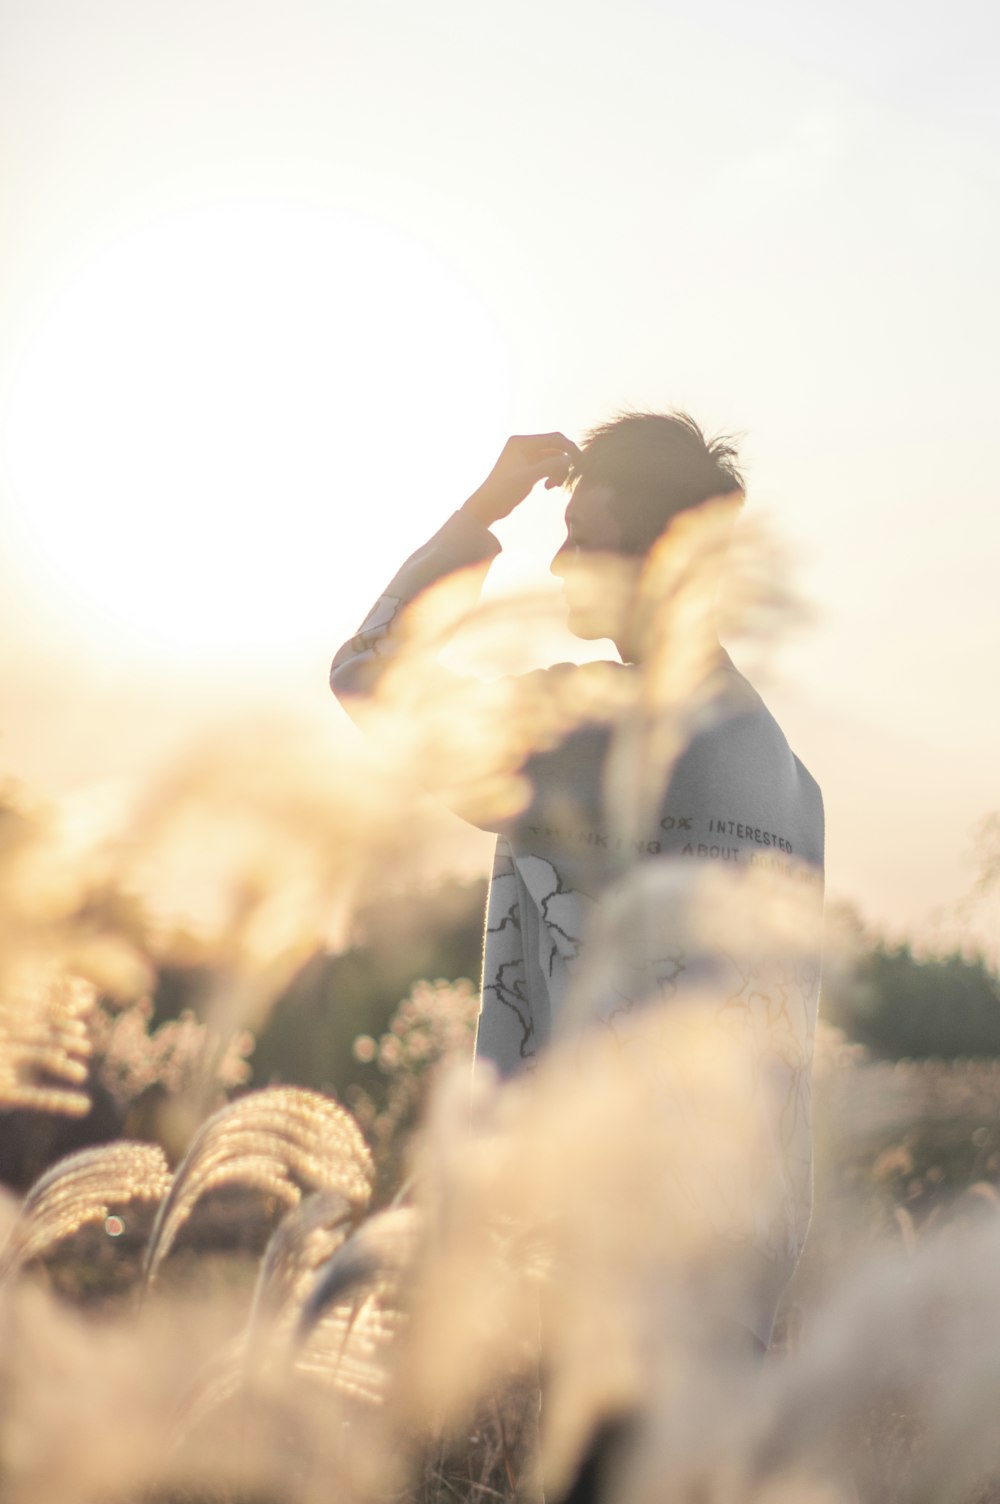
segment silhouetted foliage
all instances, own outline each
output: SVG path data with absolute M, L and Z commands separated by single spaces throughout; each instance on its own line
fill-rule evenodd
M 842 909 L 833 914 L 833 924 L 847 945 L 849 956 L 833 953 L 825 970 L 822 1012 L 877 1059 L 1000 1057 L 1000 980 L 981 957 L 954 952 L 939 956 L 915 954 L 909 943 L 892 944 L 865 931 L 855 913 Z
M 387 1090 L 385 1079 L 375 1064 L 358 1061 L 353 1044 L 360 1035 L 380 1036 L 387 1028 L 396 1009 L 418 980 L 469 978 L 478 988 L 481 960 L 485 881 L 468 882 L 451 881 L 428 893 L 396 895 L 362 911 L 355 928 L 355 943 L 341 954 L 320 954 L 311 960 L 276 1004 L 252 1056 L 253 1084 L 258 1086 L 281 1081 L 328 1091 L 343 1101 L 352 1086 L 360 1086 L 379 1103 Z
M 381 1036 L 416 982 L 426 979 L 469 980 L 478 988 L 486 882 L 449 880 L 431 891 L 396 893 L 362 909 L 356 919 L 352 944 L 340 953 L 318 952 L 280 996 L 257 1038 L 248 1061 L 252 1077 L 226 1082 L 227 1088 L 291 1084 L 322 1090 L 344 1103 L 361 1093 L 376 1117 L 386 1106 L 392 1081 L 374 1060 L 366 1063 L 353 1050 L 360 1035 Z M 87 1073 L 88 1112 L 76 1118 L 35 1109 L 0 1111 L 0 1183 L 21 1192 L 62 1156 L 121 1137 L 158 1142 L 162 1137 L 163 1111 L 169 1104 L 169 1083 L 157 1077 L 154 1035 L 203 1016 L 212 976 L 207 966 L 167 964 L 157 972 L 155 989 L 143 1010 L 145 1027 L 121 1043 L 120 1050 L 131 1047 L 143 1071 L 118 1072 L 117 1091 L 109 1089 L 105 1041 L 98 1039 Z M 121 1018 L 121 1011 L 102 1002 L 97 1017 Z

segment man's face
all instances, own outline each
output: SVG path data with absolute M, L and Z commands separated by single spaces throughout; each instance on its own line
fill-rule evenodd
M 628 565 L 638 570 L 640 561 L 625 555 L 623 536 L 612 487 L 583 478 L 574 489 L 565 514 L 567 538 L 550 563 L 551 572 L 562 579 L 568 608 L 568 626 L 575 635 L 587 639 L 616 638 L 622 617 L 621 576 Z

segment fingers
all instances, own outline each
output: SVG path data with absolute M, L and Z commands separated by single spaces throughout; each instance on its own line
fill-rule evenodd
M 572 461 L 572 457 L 568 455 L 562 455 L 551 461 L 549 472 L 545 479 L 545 489 L 552 489 L 563 485 L 567 479 Z
M 521 473 L 523 481 L 527 489 L 531 489 L 540 481 L 544 481 L 545 489 L 552 489 L 562 485 L 566 480 L 572 460 L 570 455 L 561 452 L 550 452 L 542 459 L 530 466 L 524 466 Z
M 526 456 L 531 455 L 559 454 L 571 459 L 578 457 L 580 452 L 576 444 L 563 433 L 556 431 L 551 433 L 513 436 L 509 443 L 517 445 Z
M 508 452 L 513 452 L 522 468 L 522 477 L 529 489 L 540 481 L 544 481 L 545 489 L 552 489 L 565 483 L 571 464 L 580 457 L 580 451 L 574 442 L 561 432 L 555 431 L 551 433 L 513 436 L 508 442 Z
M 549 456 L 529 467 L 525 467 L 523 474 L 524 481 L 530 488 L 540 481 L 545 481 L 547 487 L 562 484 L 569 469 L 569 459 L 564 455 Z
M 489 526 L 505 517 L 526 498 L 537 483 L 543 480 L 548 490 L 560 485 L 566 480 L 570 466 L 580 453 L 573 441 L 559 431 L 545 434 L 515 435 L 508 439 L 496 463 L 484 482 L 463 505 L 463 510 Z

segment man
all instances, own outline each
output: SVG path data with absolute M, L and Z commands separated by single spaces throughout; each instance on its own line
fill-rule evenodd
M 766 1215 L 750 1203 L 741 1221 L 758 1266 L 749 1298 L 729 1315 L 761 1348 L 768 1343 L 778 1299 L 802 1247 L 811 1201 L 810 1065 L 818 986 L 818 945 L 811 940 L 777 975 L 774 958 L 738 954 L 736 942 L 697 940 L 695 915 L 708 878 L 776 872 L 808 891 L 814 917 L 822 901 L 823 811 L 818 787 L 749 683 L 739 674 L 711 630 L 704 562 L 714 588 L 720 532 L 726 533 L 744 497 L 733 447 L 707 440 L 691 418 L 673 414 L 627 414 L 590 432 L 580 449 L 560 432 L 511 438 L 485 481 L 427 544 L 404 563 L 358 633 L 334 658 L 331 687 L 352 714 L 377 693 L 399 651 L 406 606 L 455 571 L 488 565 L 501 548 L 489 529 L 527 499 L 536 484 L 570 486 L 565 541 L 551 565 L 564 582 L 571 630 L 582 638 L 612 638 L 622 662 L 595 666 L 560 665 L 528 678 L 537 707 L 539 688 L 564 702 L 582 685 L 576 723 L 523 760 L 524 796 L 518 811 L 494 823 L 498 836 L 487 915 L 477 1053 L 506 1077 L 531 1066 L 550 1040 L 595 1023 L 617 1036 L 649 1002 L 715 994 L 725 1021 L 745 1042 L 762 1085 L 760 1117 L 772 1161 L 764 1178 L 772 1189 Z M 644 922 L 616 929 L 618 954 L 598 965 L 592 938 L 623 896 Z M 699 527 L 708 518 L 712 547 L 701 549 Z M 720 899 L 709 887 L 708 903 L 716 917 Z

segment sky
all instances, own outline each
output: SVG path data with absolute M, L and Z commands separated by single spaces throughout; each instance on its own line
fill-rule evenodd
M 328 660 L 401 561 L 476 487 L 509 432 L 582 431 L 622 407 L 685 408 L 710 430 L 739 433 L 749 479 L 748 509 L 784 537 L 814 619 L 783 646 L 763 691 L 827 799 L 829 890 L 893 933 L 940 931 L 972 879 L 973 826 L 1000 803 L 998 548 L 1000 511 L 993 439 L 1000 382 L 1000 102 L 995 85 L 1000 23 L 987 3 L 782 3 L 514 0 L 507 3 L 304 0 L 32 0 L 0 0 L 0 632 L 0 767 L 53 795 L 142 770 L 220 717 L 252 704 L 337 716 L 325 686 Z M 503 525 L 499 585 L 540 582 L 559 535 L 559 498 L 544 496 Z

